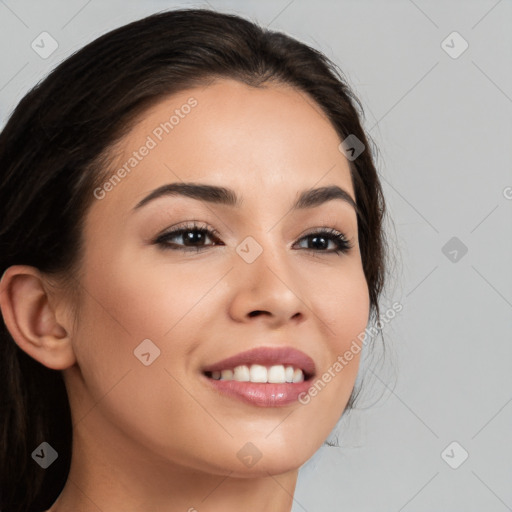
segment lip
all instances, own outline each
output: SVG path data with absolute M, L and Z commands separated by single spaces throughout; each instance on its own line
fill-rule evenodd
M 316 373 L 315 363 L 309 356 L 296 349 L 288 347 L 259 347 L 236 355 L 204 367 L 202 378 L 214 389 L 222 394 L 238 399 L 249 404 L 261 407 L 277 407 L 289 405 L 297 401 L 300 395 L 307 392 L 311 385 L 312 378 Z M 263 383 L 241 382 L 233 380 L 216 380 L 205 375 L 206 372 L 220 371 L 224 369 L 232 369 L 240 365 L 249 365 L 256 364 L 267 366 L 279 364 L 290 365 L 303 370 L 305 377 L 304 381 L 296 383 Z
M 313 359 L 304 353 L 296 349 L 289 347 L 259 347 L 257 348 L 242 352 L 233 356 L 204 367 L 201 371 L 206 372 L 220 371 L 226 369 L 232 369 L 240 365 L 248 365 L 257 364 L 265 366 L 269 366 L 281 364 L 285 366 L 290 365 L 302 369 L 305 374 L 305 378 L 314 376 L 316 372 L 316 368 Z
M 212 386 L 217 392 L 242 401 L 249 404 L 261 407 L 281 407 L 295 403 L 299 403 L 299 396 L 307 392 L 312 385 L 311 380 L 303 381 L 299 383 L 281 383 L 283 384 L 242 382 L 231 380 L 216 380 L 202 375 L 202 378 L 206 380 L 208 385 Z

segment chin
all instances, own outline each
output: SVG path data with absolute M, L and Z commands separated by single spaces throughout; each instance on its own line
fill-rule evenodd
M 210 451 L 208 459 L 198 457 L 192 465 L 197 470 L 205 471 L 209 473 L 239 478 L 255 478 L 288 473 L 297 470 L 310 459 L 321 445 L 323 441 L 318 441 L 318 446 L 311 446 L 303 439 L 299 444 L 297 438 L 286 446 L 280 439 L 279 444 L 264 439 L 248 442 L 241 445 L 237 442 L 232 445 L 223 447 L 222 452 L 214 452 Z
M 262 457 L 253 465 L 241 470 L 240 465 L 236 465 L 237 471 L 242 477 L 253 477 L 284 474 L 292 471 L 297 470 L 306 462 L 310 459 L 321 445 L 323 440 L 313 443 L 311 436 L 302 438 L 295 437 L 291 440 L 287 442 L 281 438 L 273 442 L 263 439 L 258 445 Z
M 238 478 L 255 478 L 282 475 L 299 469 L 313 454 L 301 458 L 295 457 L 286 458 L 279 454 L 275 454 L 271 457 L 262 457 L 254 466 L 245 468 L 240 468 L 240 465 L 230 469 L 230 476 Z

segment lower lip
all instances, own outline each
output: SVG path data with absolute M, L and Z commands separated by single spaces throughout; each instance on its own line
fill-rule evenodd
M 289 405 L 298 402 L 299 395 L 307 392 L 311 385 L 309 380 L 296 383 L 264 383 L 242 382 L 231 380 L 217 380 L 203 376 L 213 388 L 225 395 L 233 397 L 250 404 L 261 407 L 277 407 Z

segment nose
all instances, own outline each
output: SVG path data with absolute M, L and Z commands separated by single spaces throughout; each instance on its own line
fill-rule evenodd
M 263 250 L 259 256 L 252 263 L 248 263 L 241 258 L 236 263 L 236 269 L 230 273 L 231 284 L 233 292 L 230 303 L 229 312 L 233 320 L 245 323 L 257 321 L 266 323 L 270 327 L 277 328 L 291 321 L 297 323 L 304 321 L 307 316 L 307 308 L 304 300 L 300 295 L 300 279 L 286 261 L 286 255 L 284 251 L 273 251 L 268 248 Z

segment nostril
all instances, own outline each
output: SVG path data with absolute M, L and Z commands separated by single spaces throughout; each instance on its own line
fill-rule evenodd
M 253 317 L 258 315 L 262 313 L 264 313 L 264 311 L 257 310 L 255 311 L 251 311 L 249 314 L 250 317 Z

